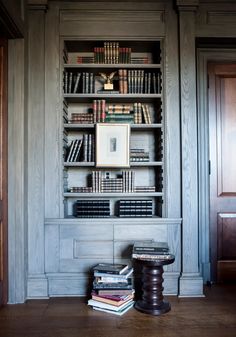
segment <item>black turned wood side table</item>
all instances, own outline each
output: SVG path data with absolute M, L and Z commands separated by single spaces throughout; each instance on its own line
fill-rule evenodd
M 175 258 L 173 254 L 170 259 L 146 260 L 134 259 L 136 263 L 140 264 L 142 268 L 142 299 L 137 301 L 134 306 L 137 310 L 147 314 L 156 315 L 160 315 L 165 313 L 171 310 L 171 307 L 168 301 L 164 301 L 162 293 L 164 289 L 162 285 L 164 280 L 162 276 L 163 274 L 163 266 L 174 263 Z

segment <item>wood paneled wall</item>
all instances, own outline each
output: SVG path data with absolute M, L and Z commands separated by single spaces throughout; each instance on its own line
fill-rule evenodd
M 235 5 L 191 0 L 177 1 L 177 12 L 173 5 L 173 1 L 159 1 L 153 2 L 92 2 L 49 2 L 48 11 L 45 3 L 33 7 L 29 12 L 29 36 L 28 93 L 22 90 L 26 67 L 24 68 L 24 48 L 20 41 L 14 41 L 10 47 L 10 61 L 13 66 L 10 72 L 11 84 L 9 88 L 10 111 L 9 128 L 9 160 L 10 202 L 17 206 L 9 216 L 10 242 L 9 260 L 10 264 L 10 302 L 21 302 L 27 297 L 25 275 L 28 279 L 28 297 L 47 297 L 51 276 L 44 274 L 58 271 L 60 262 L 47 259 L 44 248 L 51 246 L 56 251 L 56 244 L 59 233 L 59 226 L 48 224 L 52 221 L 59 223 L 63 215 L 62 178 L 61 164 L 62 159 L 61 146 L 62 131 L 61 118 L 61 62 L 60 58 L 61 42 L 65 37 L 88 39 L 95 38 L 153 39 L 160 37 L 164 39 L 165 89 L 164 95 L 166 114 L 165 122 L 166 148 L 166 158 L 165 169 L 167 173 L 166 184 L 166 218 L 182 219 L 181 232 L 183 245 L 179 249 L 179 268 L 178 273 L 183 272 L 180 281 L 180 294 L 184 296 L 197 296 L 202 294 L 202 278 L 199 273 L 202 256 L 199 252 L 199 231 L 206 231 L 208 227 L 199 225 L 198 190 L 199 182 L 197 156 L 198 145 L 197 132 L 197 115 L 195 38 L 204 36 L 225 37 L 235 37 Z M 28 97 L 28 116 L 23 102 Z M 175 232 L 172 232 L 172 243 L 176 245 Z M 206 251 L 210 244 L 206 241 L 202 251 Z M 48 237 L 53 237 L 54 241 L 48 241 Z M 13 75 L 18 73 L 17 82 Z M 71 275 L 71 283 L 76 282 Z M 23 68 L 17 67 L 20 62 Z M 52 292 L 59 291 L 57 287 Z

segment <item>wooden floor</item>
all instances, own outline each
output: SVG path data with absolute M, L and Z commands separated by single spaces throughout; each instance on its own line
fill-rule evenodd
M 167 314 L 160 316 L 152 316 L 140 313 L 133 308 L 124 315 L 120 317 L 102 312 L 97 312 L 93 310 L 87 305 L 85 300 L 80 298 L 54 298 L 47 300 L 32 300 L 28 301 L 24 304 L 12 305 L 8 305 L 0 309 L 0 337 L 116 337 L 191 337 L 236 337 L 236 285 L 229 285 L 227 286 L 212 286 L 205 289 L 205 298 L 187 298 L 165 297 L 171 302 L 172 310 Z

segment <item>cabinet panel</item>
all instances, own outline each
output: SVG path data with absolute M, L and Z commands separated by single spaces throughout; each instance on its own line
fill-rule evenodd
M 91 284 L 93 279 L 92 272 L 92 267 L 97 264 L 102 262 L 113 263 L 126 263 L 133 266 L 132 255 L 132 246 L 135 241 L 152 240 L 168 242 L 171 251 L 175 256 L 175 261 L 170 268 L 165 268 L 165 283 L 167 293 L 176 294 L 177 290 L 178 279 L 180 272 L 180 219 L 162 219 L 154 220 L 150 218 L 145 221 L 139 219 L 126 221 L 125 219 L 87 219 L 84 223 L 83 219 L 48 219 L 45 225 L 46 268 L 46 273 L 50 296 L 57 295 L 77 295 L 86 294 L 91 288 Z
M 80 11 L 72 10 L 73 11 L 67 10 L 61 11 L 60 20 L 60 31 L 61 35 L 74 36 L 92 36 L 100 38 L 102 36 L 112 36 L 112 38 L 129 35 L 130 36 L 139 38 L 143 36 L 156 36 L 156 30 L 159 36 L 164 36 L 164 12 L 160 10 L 144 11 L 141 12 L 134 9 L 131 11 L 120 10 L 116 11 L 114 10 L 110 11 L 106 9 L 101 10 L 78 10 Z
M 142 224 L 137 224 L 133 223 L 129 220 L 128 224 L 116 225 L 114 228 L 114 236 L 116 240 L 129 240 L 133 241 L 138 240 L 149 240 L 162 241 L 166 241 L 167 237 L 167 226 L 163 224 L 164 225 L 158 225 L 158 226 L 147 224 L 145 224 L 145 219 Z
M 99 222 L 97 225 L 95 220 L 93 224 L 91 221 L 85 222 L 87 221 L 83 221 L 83 224 L 79 223 L 80 224 L 75 224 L 61 225 L 60 228 L 60 239 L 63 240 L 67 239 L 86 240 L 90 241 L 91 240 L 111 240 L 113 239 L 113 235 L 112 228 L 109 224 L 103 224 Z
M 60 272 L 75 272 L 82 273 L 90 271 L 92 266 L 100 261 L 108 260 L 112 262 L 113 248 L 113 232 L 110 225 L 104 225 L 100 224 L 96 225 L 89 223 L 77 225 L 60 225 L 60 255 L 59 259 L 60 263 Z

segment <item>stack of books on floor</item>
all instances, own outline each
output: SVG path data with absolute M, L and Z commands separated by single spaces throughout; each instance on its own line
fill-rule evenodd
M 140 260 L 168 260 L 173 259 L 174 255 L 170 253 L 169 247 L 167 242 L 158 242 L 152 241 L 148 242 L 146 241 L 142 242 L 138 241 L 140 242 L 135 242 L 133 246 L 132 258 Z
M 93 268 L 94 277 L 93 288 L 91 295 L 92 298 L 88 300 L 88 304 L 95 310 L 101 311 L 121 316 L 133 307 L 134 301 L 134 292 L 133 288 L 132 279 L 133 268 L 129 268 L 129 266 L 124 264 L 120 264 L 100 263 Z

